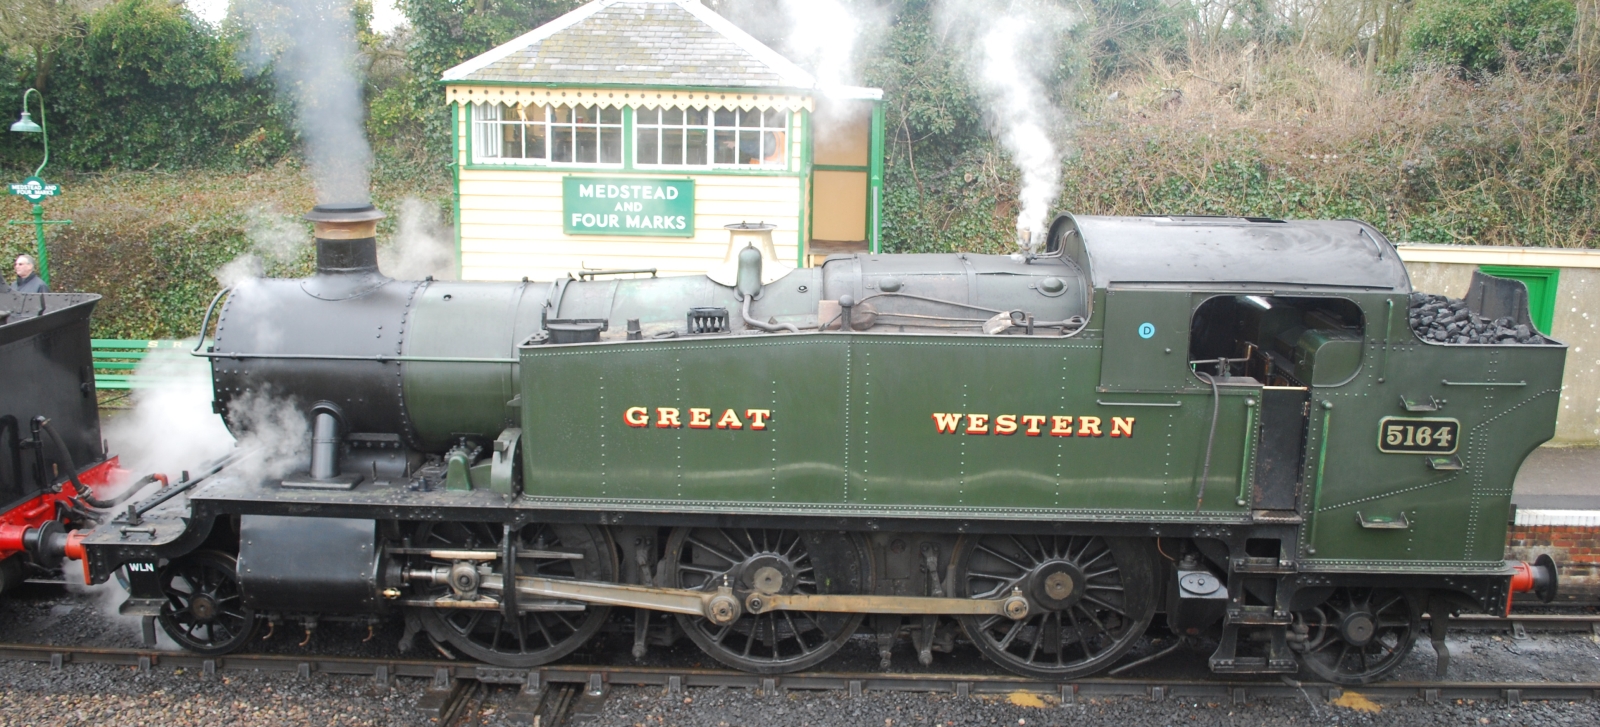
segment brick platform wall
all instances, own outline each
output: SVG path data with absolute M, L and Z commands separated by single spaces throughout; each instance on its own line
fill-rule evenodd
M 1509 529 L 1506 555 L 1508 559 L 1532 562 L 1541 554 L 1549 554 L 1558 564 L 1560 571 L 1560 595 L 1563 601 L 1572 596 L 1593 596 L 1600 593 L 1600 527 L 1536 525 L 1532 526 L 1514 525 Z

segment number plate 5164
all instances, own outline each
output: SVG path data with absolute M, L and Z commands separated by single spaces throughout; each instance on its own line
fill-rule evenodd
M 1451 454 L 1457 451 L 1460 425 L 1458 420 L 1447 418 L 1412 418 L 1386 417 L 1380 421 L 1378 448 L 1383 453 Z

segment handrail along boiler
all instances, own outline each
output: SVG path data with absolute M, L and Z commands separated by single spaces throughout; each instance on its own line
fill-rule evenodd
M 226 467 L 191 487 L 186 510 L 98 528 L 80 539 L 93 580 L 129 565 L 133 594 L 125 610 L 152 616 L 187 649 L 218 654 L 240 647 L 262 620 L 367 619 L 394 612 L 460 653 L 498 665 L 526 668 L 563 657 L 615 618 L 631 620 L 639 655 L 661 635 L 683 633 L 722 663 L 767 674 L 814 667 L 860 630 L 876 634 L 884 659 L 905 634 L 924 663 L 962 636 L 1008 670 L 1045 679 L 1077 678 L 1121 663 L 1157 617 L 1181 636 L 1215 638 L 1210 667 L 1220 673 L 1297 672 L 1352 685 L 1380 678 L 1398 665 L 1418 637 L 1423 612 L 1504 611 L 1515 588 L 1554 595 L 1554 564 L 1503 561 L 1511 481 L 1525 455 L 1552 435 L 1566 346 L 1526 329 L 1514 282 L 1480 276 L 1465 303 L 1416 295 L 1391 244 L 1364 222 L 1165 217 L 1058 217 L 1038 254 L 839 255 L 812 269 L 788 269 L 757 225 L 735 231 L 726 261 L 706 276 L 516 282 L 398 281 L 377 270 L 371 206 L 322 206 L 313 211 L 319 268 L 311 278 L 253 280 L 221 298 L 211 347 L 217 412 L 226 416 L 268 399 L 291 406 L 311 424 L 310 452 L 289 474 L 264 478 Z

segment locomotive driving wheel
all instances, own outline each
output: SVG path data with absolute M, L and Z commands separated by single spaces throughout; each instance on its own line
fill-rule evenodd
M 871 568 L 865 543 L 855 534 L 763 529 L 681 528 L 673 532 L 667 544 L 665 568 L 669 587 L 714 591 L 726 585 L 742 603 L 751 593 L 778 594 L 835 594 L 868 592 L 871 584 Z M 864 615 L 776 610 L 762 614 L 745 614 L 728 625 L 718 625 L 701 616 L 677 615 L 681 627 L 702 650 L 724 664 L 747 672 L 784 673 L 805 669 L 828 659 L 856 632 Z
M 220 655 L 232 652 L 248 640 L 259 624 L 255 612 L 243 605 L 237 574 L 236 557 L 218 551 L 202 550 L 174 559 L 159 570 L 158 580 L 166 602 L 162 604 L 157 620 L 168 635 L 186 650 L 203 655 Z
M 418 615 L 428 632 L 469 656 L 499 666 L 526 668 L 551 662 L 576 650 L 602 627 L 611 609 L 607 607 L 521 596 L 518 617 L 507 619 L 500 608 L 418 608 Z M 613 583 L 617 570 L 614 549 L 605 532 L 592 526 L 529 524 L 513 532 L 518 550 L 554 552 L 575 556 L 558 558 L 517 557 L 516 575 Z M 437 550 L 503 550 L 505 525 L 497 523 L 449 523 L 424 523 L 415 534 L 413 547 Z M 411 567 L 427 569 L 443 566 L 456 575 L 465 566 L 468 579 L 478 579 L 482 566 L 418 556 Z M 460 599 L 452 584 L 414 584 L 414 596 L 426 599 Z M 491 575 L 504 575 L 501 560 L 484 561 Z M 485 596 L 499 592 L 484 590 Z
M 1402 592 L 1390 589 L 1340 588 L 1319 606 L 1294 613 L 1293 630 L 1306 636 L 1303 645 L 1297 645 L 1300 663 L 1318 678 L 1340 685 L 1362 685 L 1381 679 L 1398 667 L 1412 648 L 1421 626 L 1420 610 L 1414 600 Z
M 969 638 L 989 658 L 1008 670 L 1027 676 L 1055 680 L 1083 677 L 1110 666 L 1140 640 L 1155 611 L 1154 555 L 1150 546 L 1141 540 L 1092 536 L 987 534 L 963 536 L 954 553 L 954 589 L 956 596 L 987 599 L 1003 598 L 1017 591 L 1029 600 L 1029 614 L 1018 621 L 1001 615 L 958 617 Z

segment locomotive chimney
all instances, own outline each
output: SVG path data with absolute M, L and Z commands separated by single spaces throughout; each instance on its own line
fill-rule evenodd
M 316 242 L 317 270 L 318 274 L 378 273 L 375 236 L 376 222 L 387 216 L 372 205 L 363 203 L 319 204 L 303 217 L 314 223 L 314 237 Z

